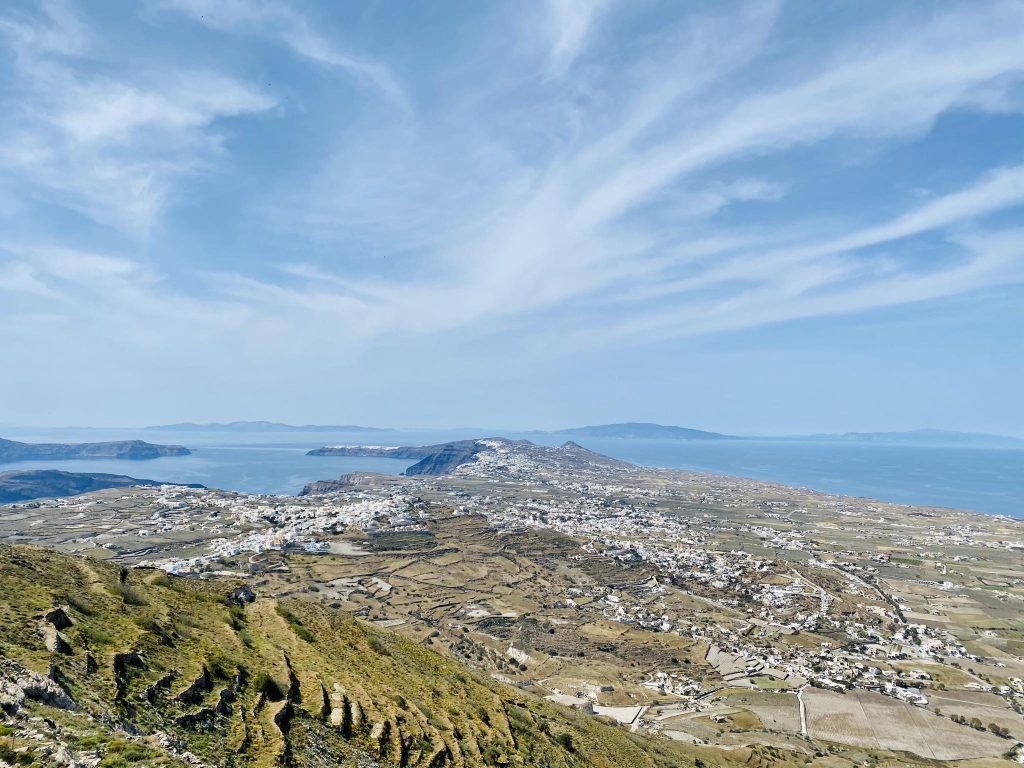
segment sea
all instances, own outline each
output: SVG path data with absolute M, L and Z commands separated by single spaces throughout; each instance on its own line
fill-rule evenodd
M 756 439 L 701 441 L 651 439 L 574 437 L 575 442 L 603 454 L 641 465 L 693 470 L 772 481 L 837 494 L 857 496 L 901 503 L 959 508 L 1024 519 L 1024 449 L 931 445 L 886 445 L 847 442 Z M 411 461 L 377 458 L 309 456 L 305 452 L 324 445 L 422 445 L 496 434 L 485 431 L 291 432 L 179 432 L 138 429 L 48 429 L 4 428 L 1 437 L 32 442 L 77 442 L 131 439 L 187 446 L 193 454 L 142 461 L 91 459 L 0 464 L 0 471 L 23 469 L 61 469 L 66 471 L 103 472 L 177 483 L 197 483 L 213 488 L 263 494 L 296 494 L 310 481 L 334 478 L 354 470 L 399 474 L 411 465 Z M 559 444 L 565 437 L 535 433 L 521 434 L 505 432 L 502 436 L 530 439 L 537 443 Z

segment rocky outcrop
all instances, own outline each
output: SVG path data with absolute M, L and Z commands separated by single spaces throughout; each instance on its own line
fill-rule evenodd
M 140 695 L 140 699 L 151 703 L 155 702 L 160 694 L 169 690 L 173 682 L 178 676 L 177 670 L 172 670 L 158 678 L 153 682 L 146 686 Z
M 38 629 L 43 638 L 46 649 L 52 653 L 59 653 L 69 655 L 73 653 L 73 649 L 63 634 L 56 629 L 53 625 L 44 622 L 39 625 Z
M 62 709 L 73 710 L 76 706 L 70 696 L 55 682 L 9 659 L 1 659 L 0 664 L 0 709 L 10 714 L 16 712 L 26 699 L 31 700 Z
M 218 711 L 213 707 L 202 707 L 194 712 L 186 713 L 175 718 L 174 721 L 176 725 L 195 730 L 212 730 Z
M 371 489 L 390 486 L 402 483 L 401 476 L 376 472 L 352 472 L 331 480 L 320 480 L 308 484 L 300 491 L 299 496 L 332 493 L 363 488 Z
M 139 440 L 101 442 L 72 444 L 56 443 L 27 443 L 8 440 L 0 438 L 0 462 L 9 462 L 29 460 L 63 460 L 87 458 L 104 458 L 134 460 L 146 460 L 160 457 L 189 455 L 191 451 L 183 446 L 154 444 Z
M 112 667 L 115 686 L 115 701 L 124 701 L 130 677 L 132 673 L 146 668 L 146 662 L 137 650 L 131 650 L 126 652 L 114 653 L 112 660 Z
M 58 630 L 63 630 L 71 627 L 73 623 L 66 606 L 56 606 L 45 614 L 43 618 Z
M 100 473 L 75 473 L 56 470 L 27 470 L 19 471 L 0 472 L 0 503 L 11 503 L 39 498 L 49 498 L 69 496 L 110 488 L 137 486 L 152 486 L 164 484 L 158 481 L 135 478 L 129 476 Z M 196 484 L 188 487 L 201 487 Z
M 181 704 L 185 704 L 196 705 L 201 704 L 206 694 L 213 689 L 213 678 L 208 668 L 204 667 L 199 675 L 183 690 L 174 697 L 174 701 Z
M 255 601 L 257 596 L 255 592 L 247 585 L 242 585 L 232 590 L 228 599 L 234 604 L 243 607 L 247 604 Z

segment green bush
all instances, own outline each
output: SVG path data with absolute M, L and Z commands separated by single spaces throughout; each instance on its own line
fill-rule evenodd
M 71 608 L 86 616 L 92 616 L 95 612 L 95 607 L 88 601 L 79 595 L 71 594 L 66 596 L 65 601 Z
M 142 593 L 136 587 L 126 584 L 117 584 L 114 589 L 115 593 L 120 596 L 124 604 L 132 606 L 144 606 L 148 604 Z

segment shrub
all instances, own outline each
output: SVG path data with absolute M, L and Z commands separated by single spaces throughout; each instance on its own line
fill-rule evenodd
M 124 604 L 132 606 L 144 606 L 148 604 L 144 596 L 136 587 L 126 584 L 117 584 L 114 589 L 115 593 L 120 596 Z
M 75 594 L 71 594 L 64 597 L 69 606 L 83 615 L 90 616 L 95 613 L 95 609 L 87 600 L 80 596 Z
M 136 744 L 119 739 L 115 739 L 108 743 L 103 750 L 104 755 L 99 764 L 99 768 L 122 768 L 126 766 L 141 764 L 145 765 L 147 761 L 152 759 L 155 755 L 154 751 L 144 745 Z
M 368 646 L 378 654 L 384 656 L 391 656 L 391 653 L 382 639 L 375 635 L 369 635 L 367 638 Z
M 266 696 L 268 700 L 274 702 L 284 700 L 285 694 L 281 687 L 270 675 L 262 671 L 255 676 L 253 683 L 254 687 Z

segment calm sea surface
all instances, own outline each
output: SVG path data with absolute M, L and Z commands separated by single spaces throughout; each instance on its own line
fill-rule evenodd
M 835 493 L 875 498 L 888 501 L 955 507 L 1024 518 L 1024 450 L 760 440 L 697 441 L 577 438 L 577 442 L 593 450 L 634 463 L 664 467 L 682 468 L 762 479 Z M 259 493 L 294 494 L 310 481 L 332 478 L 351 471 L 401 472 L 412 462 L 389 459 L 305 456 L 308 449 L 330 444 L 418 445 L 482 435 L 464 432 L 322 433 L 184 433 L 138 430 L 7 430 L 0 437 L 32 441 L 73 442 L 137 438 L 158 443 L 185 445 L 194 451 L 192 455 L 143 461 L 85 460 L 0 464 L 0 470 L 54 468 L 70 471 L 107 472 L 148 479 L 202 484 L 209 487 Z M 562 438 L 530 436 L 535 442 L 560 443 Z

